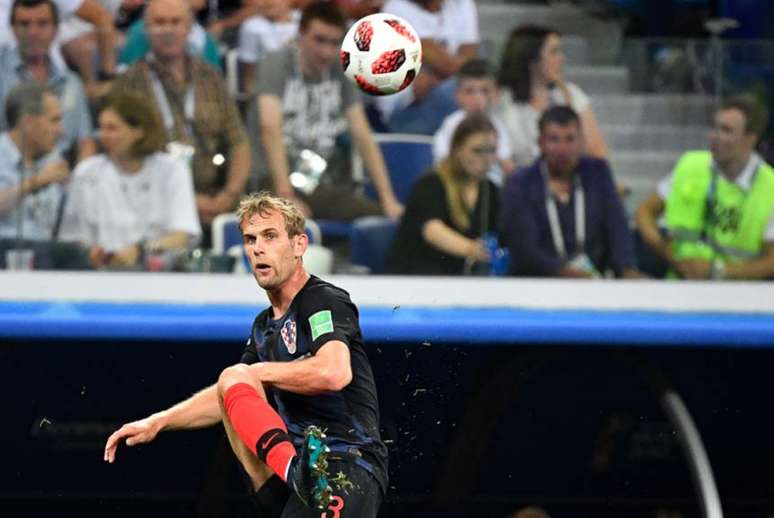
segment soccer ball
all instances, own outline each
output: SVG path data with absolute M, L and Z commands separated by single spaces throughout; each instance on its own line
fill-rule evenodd
M 420 70 L 422 55 L 420 39 L 414 29 L 403 18 L 387 13 L 377 13 L 361 18 L 351 26 L 344 38 L 340 52 L 340 59 L 344 74 L 363 91 L 372 95 L 390 95 L 405 89 L 414 79 Z

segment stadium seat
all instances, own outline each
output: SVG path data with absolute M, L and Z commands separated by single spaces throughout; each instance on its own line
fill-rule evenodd
M 351 242 L 351 260 L 352 264 L 369 267 L 370 273 L 380 274 L 384 272 L 385 257 L 394 238 L 398 225 L 398 221 L 389 218 L 377 217 L 365 217 L 355 220 L 352 225 Z
M 375 139 L 383 154 L 395 195 L 401 203 L 405 203 L 410 193 L 415 180 L 429 169 L 433 164 L 432 144 L 433 140 L 431 136 L 409 134 L 387 133 L 379 133 L 374 135 Z M 372 198 L 377 199 L 376 192 L 372 184 L 366 180 L 362 159 L 356 154 L 353 163 L 354 174 L 356 179 L 362 179 L 365 184 L 365 193 Z

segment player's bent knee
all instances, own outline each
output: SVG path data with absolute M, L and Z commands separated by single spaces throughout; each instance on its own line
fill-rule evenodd
M 245 365 L 239 364 L 228 367 L 221 372 L 218 381 L 218 391 L 222 398 L 229 388 L 239 383 L 246 383 L 253 385 L 248 367 Z

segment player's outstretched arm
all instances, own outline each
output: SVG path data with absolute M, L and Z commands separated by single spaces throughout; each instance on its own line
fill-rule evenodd
M 107 440 L 104 452 L 104 460 L 110 463 L 114 462 L 117 447 L 123 441 L 129 446 L 150 442 L 155 439 L 156 435 L 163 430 L 192 429 L 210 426 L 221 421 L 221 415 L 216 386 L 215 384 L 200 391 L 189 398 L 167 409 L 140 420 L 125 424 L 113 433 Z

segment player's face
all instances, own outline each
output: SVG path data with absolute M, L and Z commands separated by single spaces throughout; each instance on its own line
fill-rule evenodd
M 470 176 L 479 179 L 483 179 L 492 166 L 496 152 L 496 137 L 495 133 L 489 132 L 479 132 L 469 136 L 455 153 L 456 159 L 464 171 Z
M 467 114 L 486 112 L 494 102 L 496 94 L 496 88 L 493 80 L 486 78 L 466 78 L 460 81 L 456 95 L 458 104 Z
M 318 19 L 313 19 L 299 36 L 299 46 L 303 60 L 306 65 L 308 70 L 312 70 L 321 73 L 331 68 L 338 61 L 340 45 L 344 34 L 341 28 L 334 25 L 330 25 Z
M 546 163 L 550 170 L 560 173 L 568 173 L 575 169 L 580 159 L 583 143 L 579 127 L 575 121 L 563 126 L 556 123 L 548 123 L 543 130 L 539 140 L 541 150 Z
M 291 276 L 300 262 L 307 245 L 306 235 L 302 234 L 292 237 L 288 236 L 284 220 L 280 212 L 271 210 L 263 214 L 254 214 L 242 223 L 243 245 L 251 266 L 252 272 L 260 287 L 268 291 L 272 291 L 281 287 Z
M 709 137 L 710 147 L 714 160 L 722 166 L 727 164 L 745 159 L 753 149 L 755 144 L 755 136 L 745 131 L 746 122 L 744 113 L 737 109 L 720 110 L 715 114 L 713 126 Z

